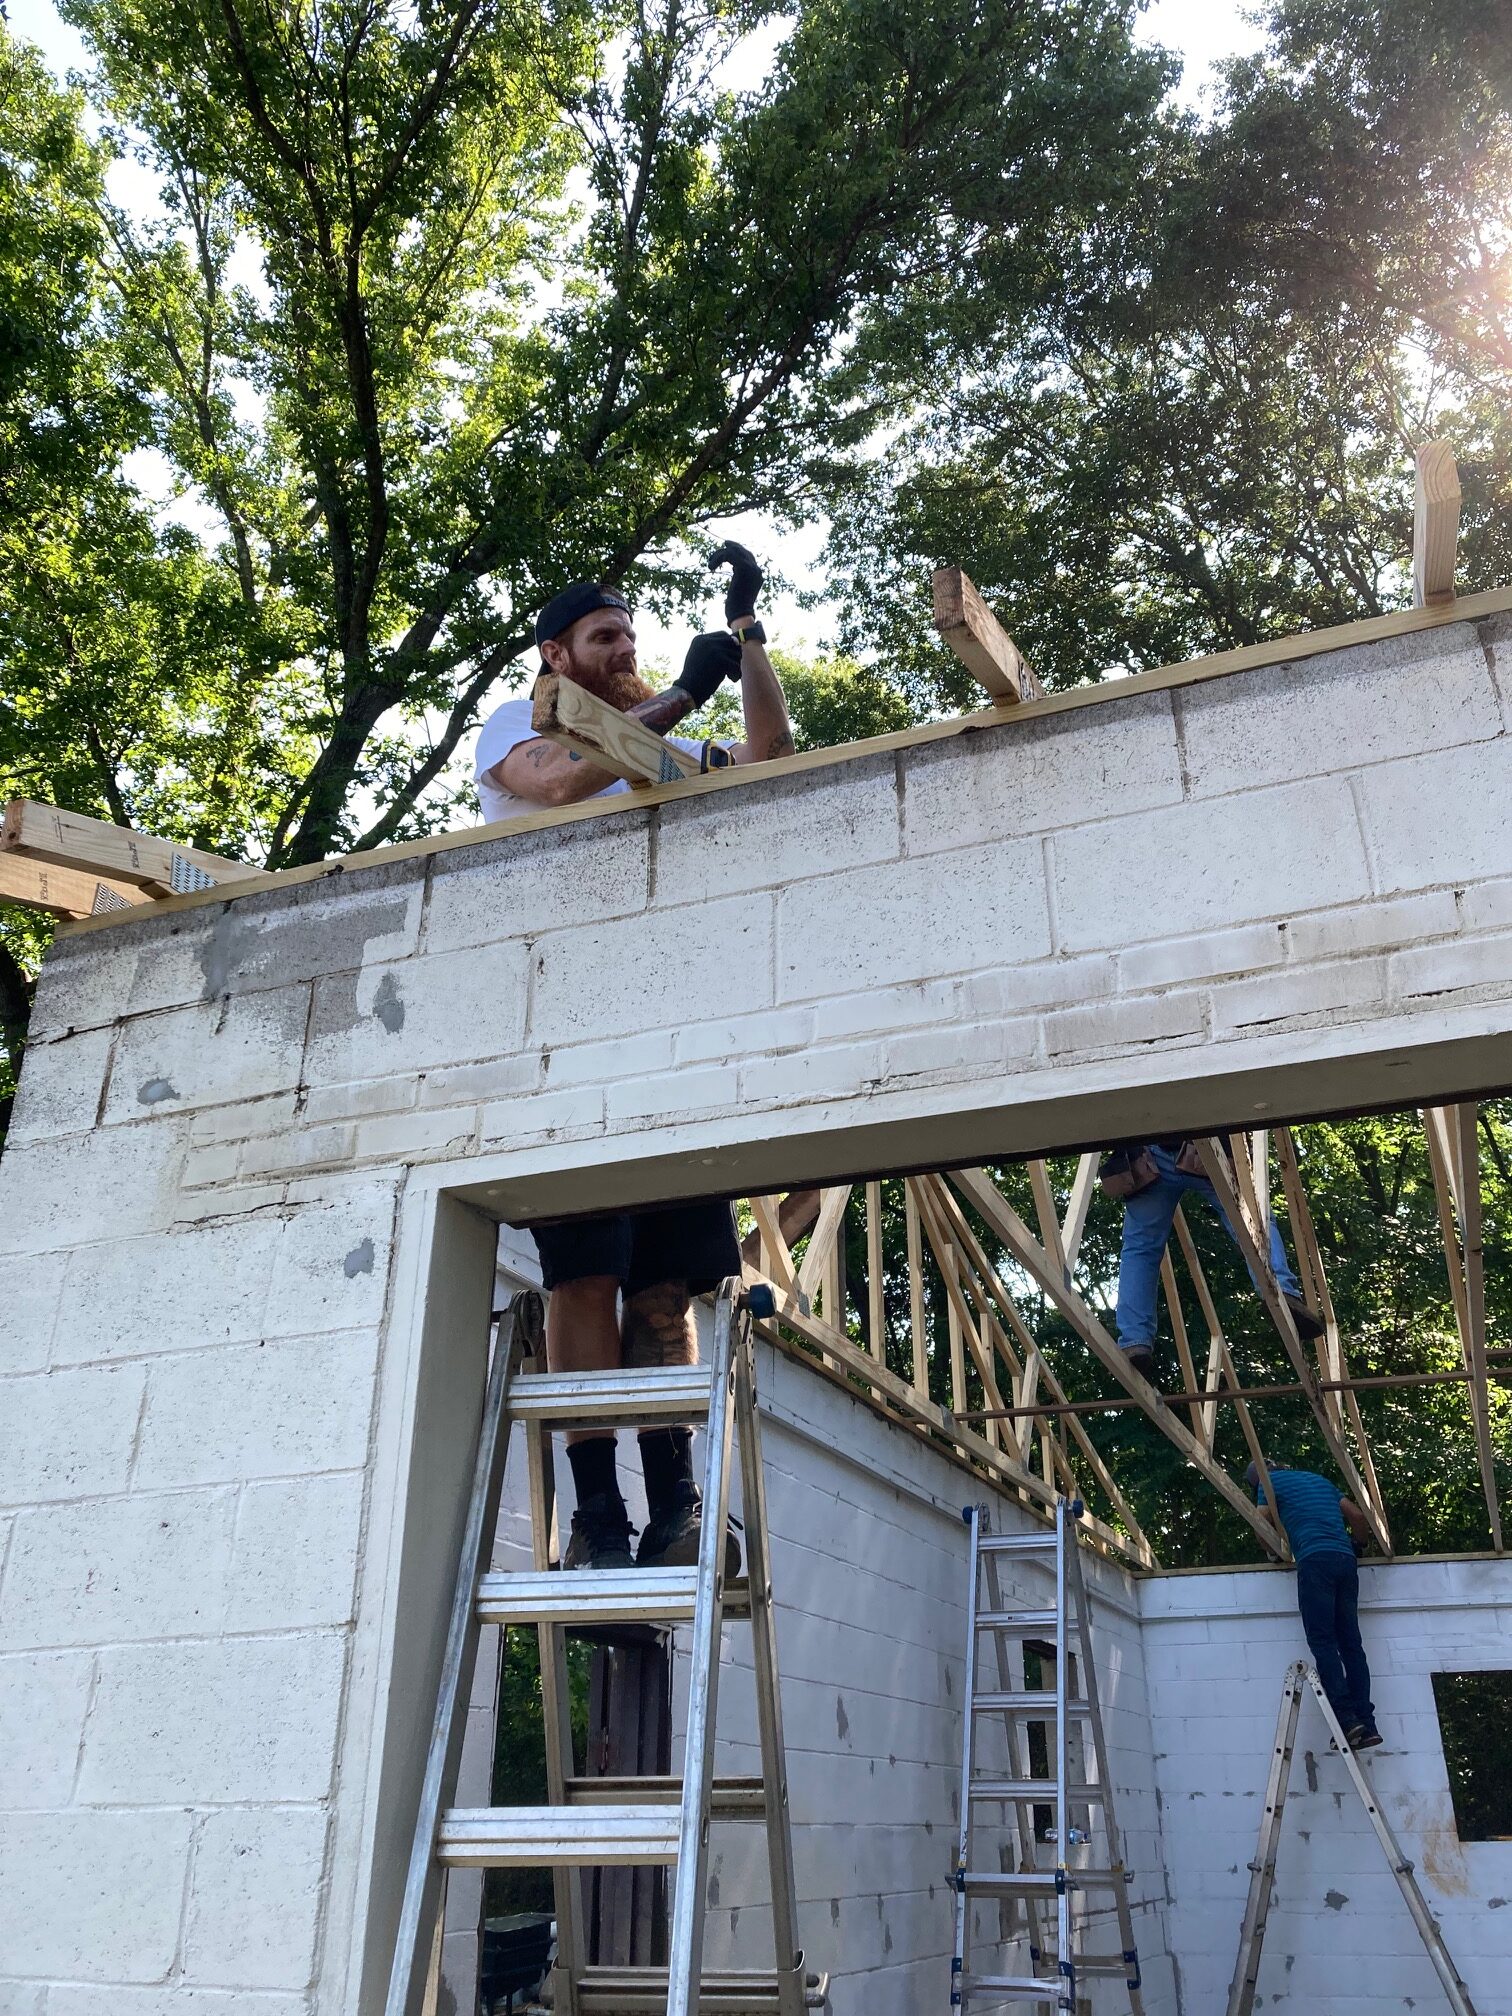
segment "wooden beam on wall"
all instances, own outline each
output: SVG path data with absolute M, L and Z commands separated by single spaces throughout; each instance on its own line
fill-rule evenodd
M 1502 1553 L 1504 1544 L 1490 1428 L 1490 1408 L 1487 1376 L 1482 1215 L 1479 1167 L 1478 1107 L 1473 1103 L 1425 1110 L 1423 1117 L 1456 1318 L 1460 1336 L 1479 1465 L 1494 1549 Z
M 38 801 L 15 799 L 8 802 L 0 828 L 0 852 L 144 891 L 154 897 L 187 893 L 220 886 L 271 882 L 275 877 L 258 868 Z
M 966 574 L 958 567 L 941 567 L 933 575 L 934 621 L 938 632 L 966 668 L 999 706 L 1011 706 L 1044 694 L 1045 689 L 1012 640 L 998 622 Z
M 1413 551 L 1414 603 L 1421 608 L 1450 604 L 1455 598 L 1456 551 L 1461 505 L 1461 492 L 1454 455 L 1448 442 L 1440 440 L 1422 443 L 1416 451 Z
M 641 788 L 700 774 L 699 758 L 667 741 L 643 723 L 615 709 L 584 688 L 558 674 L 541 673 L 533 690 L 532 725 L 535 734 Z
M 131 884 L 113 882 L 93 874 L 32 859 L 15 852 L 0 852 L 0 900 L 68 919 L 87 917 L 109 909 L 137 906 L 151 899 L 145 890 Z

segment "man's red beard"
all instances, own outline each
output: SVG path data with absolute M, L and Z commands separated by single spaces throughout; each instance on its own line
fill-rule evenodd
M 638 702 L 655 697 L 655 690 L 634 670 L 591 670 L 581 664 L 569 645 L 567 676 L 619 711 L 625 711 Z

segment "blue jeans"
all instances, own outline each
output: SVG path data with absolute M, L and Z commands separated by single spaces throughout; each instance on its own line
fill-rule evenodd
M 1304 1631 L 1324 1691 L 1345 1730 L 1360 1722 L 1374 1729 L 1374 1713 L 1370 1693 L 1370 1675 L 1358 1625 L 1358 1567 L 1352 1554 L 1334 1550 L 1303 1557 L 1297 1564 L 1297 1599 Z
M 1125 1351 L 1153 1348 L 1157 1332 L 1157 1293 L 1161 1260 L 1171 1233 L 1176 1208 L 1188 1193 L 1202 1197 L 1216 1212 L 1232 1239 L 1233 1231 L 1211 1183 L 1203 1174 L 1190 1175 L 1177 1170 L 1175 1153 L 1156 1144 L 1147 1144 L 1160 1174 L 1155 1182 L 1125 1202 L 1117 1308 L 1118 1341 Z M 1289 1263 L 1275 1218 L 1270 1225 L 1270 1264 L 1283 1295 L 1299 1296 L 1300 1289 Z

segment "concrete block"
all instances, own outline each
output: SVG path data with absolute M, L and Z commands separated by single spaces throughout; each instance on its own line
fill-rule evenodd
M 1429 883 L 1454 886 L 1479 880 L 1504 879 L 1512 872 L 1512 736 L 1470 749 L 1450 751 L 1364 772 L 1356 782 L 1379 888 L 1387 894 L 1418 889 Z
M 220 1627 L 236 1495 L 225 1490 L 144 1494 L 48 1508 L 17 1517 L 0 1604 L 0 1647 L 8 1651 L 41 1646 L 89 1646 L 118 1641 L 207 1633 Z
M 835 1045 L 772 1058 L 751 1060 L 741 1067 L 741 1096 L 752 1105 L 792 1104 L 808 1099 L 853 1097 L 877 1088 L 883 1077 L 881 1043 Z
M 351 1620 L 363 1501 L 363 1473 L 357 1472 L 297 1478 L 245 1486 L 237 1514 L 234 1545 L 227 1581 L 227 1629 L 252 1632 L 344 1624 Z
M 1473 883 L 1459 891 L 1459 908 L 1466 932 L 1494 931 L 1512 928 L 1512 878 L 1487 882 Z
M 280 1134 L 298 1123 L 301 1117 L 298 1091 L 291 1090 L 227 1107 L 208 1108 L 196 1114 L 191 1122 L 190 1140 L 193 1147 L 213 1146 Z M 311 1114 L 306 1107 L 302 1117 L 308 1122 L 325 1116 Z
M 104 1367 L 30 1374 L 0 1381 L 0 1503 L 25 1505 L 119 1491 L 126 1486 L 141 1409 L 145 1374 L 140 1366 Z
M 1077 827 L 1053 836 L 1054 894 L 1060 946 L 1072 952 L 1174 938 L 1361 900 L 1372 893 L 1362 840 L 1348 787 L 1341 778 L 1307 785 L 1287 786 Z
M 273 1262 L 262 1332 L 267 1337 L 309 1334 L 319 1329 L 354 1330 L 380 1322 L 385 1306 L 395 1207 L 395 1185 L 369 1177 L 349 1184 L 319 1183 L 320 1195 L 292 1212 L 284 1227 Z
M 738 1104 L 737 1067 L 733 1061 L 727 1065 L 681 1070 L 650 1078 L 631 1078 L 622 1084 L 610 1086 L 605 1097 L 606 1118 L 610 1126 L 631 1120 L 652 1117 L 670 1119 L 680 1115 L 698 1116 L 720 1110 L 731 1110 Z
M 134 1482 L 142 1490 L 357 1468 L 366 1460 L 377 1342 L 368 1330 L 162 1359 L 151 1365 Z
M 1052 949 L 1042 861 L 1038 843 L 1017 840 L 965 851 L 946 861 L 935 855 L 791 884 L 778 898 L 778 999 L 793 1003 L 830 994 L 840 974 L 854 987 L 883 987 L 1001 964 L 1027 962 L 1047 956 Z
M 957 739 L 909 750 L 902 758 L 908 855 L 984 845 L 1097 817 L 1180 803 L 1182 782 L 1170 694 L 1131 694 L 1090 713 L 1079 711 L 1038 719 L 1005 719 L 1001 725 L 974 731 L 966 748 Z
M 1191 795 L 1211 797 L 1306 775 L 1319 775 L 1487 739 L 1500 733 L 1501 722 L 1484 655 L 1469 626 L 1454 626 L 1361 646 L 1297 664 L 1279 664 L 1183 689 L 1178 699 Z
M 309 1087 L 305 1097 L 301 1119 L 311 1125 L 405 1111 L 416 1105 L 420 1083 L 412 1073 L 404 1072 L 387 1078 Z
M 0 1658 L 0 1729 L 8 1732 L 0 1747 L 0 1811 L 62 1807 L 68 1803 L 72 1792 L 91 1685 L 92 1658 L 84 1652 L 17 1654 Z
M 657 815 L 653 901 L 660 907 L 696 902 L 758 887 L 778 888 L 854 866 L 898 859 L 901 839 L 894 763 L 890 754 L 782 779 L 761 793 L 725 792 L 661 807 Z
M 1302 963 L 1411 946 L 1419 941 L 1450 936 L 1460 929 L 1460 914 L 1453 891 L 1441 890 L 1420 896 L 1362 905 L 1293 920 L 1286 929 L 1292 961 Z
M 140 929 L 140 951 L 125 1009 L 130 1014 L 307 982 L 315 976 L 403 958 L 417 946 L 426 865 L 422 859 L 364 868 L 358 880 L 344 870 L 326 880 L 245 895 L 221 908 L 207 907 Z
M 1308 968 L 1291 968 L 1251 980 L 1215 985 L 1211 995 L 1214 1031 L 1216 1036 L 1269 1023 L 1348 1014 L 1351 1020 L 1386 1003 L 1386 967 L 1383 959 L 1362 957 Z
M 87 1130 L 94 1126 L 109 1069 L 116 1030 L 107 1026 L 46 1043 L 28 1044 L 23 1055 L 19 1085 L 6 1138 L 8 1147 Z
M 761 894 L 659 911 L 654 924 L 640 916 L 568 932 L 551 932 L 536 941 L 531 1020 L 532 1042 L 551 1049 L 580 1040 L 616 1037 L 628 1030 L 674 1029 L 709 1016 L 749 1013 L 772 1004 L 772 897 Z
M 356 1130 L 356 1152 L 360 1159 L 394 1165 L 410 1163 L 427 1157 L 465 1154 L 475 1147 L 477 1131 L 477 1110 L 471 1107 L 423 1113 L 405 1113 L 363 1121 Z
M 955 1020 L 962 1011 L 964 988 L 960 981 L 916 981 L 903 986 L 848 993 L 817 1000 L 812 1009 L 814 1043 L 825 1044 L 865 1035 L 895 1033 L 903 1026 L 934 1026 Z M 999 994 L 971 1003 L 974 1008 L 988 1013 L 1004 1005 Z
M 187 1191 L 201 1191 L 233 1186 L 241 1167 L 244 1144 L 232 1142 L 201 1147 L 191 1146 L 184 1160 L 182 1180 Z
M 240 1146 L 238 1169 L 242 1177 L 266 1177 L 323 1168 L 338 1167 L 351 1161 L 357 1152 L 358 1131 L 352 1124 L 331 1124 L 314 1127 L 292 1127 L 282 1135 L 249 1141 Z
M 311 1803 L 327 1797 L 331 1783 L 343 1681 L 345 1635 L 339 1631 L 259 1638 L 232 1638 L 108 1648 L 99 1655 L 99 1682 L 86 1733 L 78 1797 L 84 1803 L 178 1804 Z
M 886 1045 L 884 1073 L 888 1083 L 911 1076 L 945 1079 L 971 1076 L 982 1071 L 998 1071 L 1031 1058 L 1037 1047 L 1039 1028 L 1035 1017 L 1023 1017 L 1009 1020 L 991 1019 L 966 1021 L 936 1030 L 918 1030 L 890 1039 Z
M 90 1246 L 73 1254 L 64 1286 L 53 1350 L 53 1363 L 60 1365 L 123 1357 L 184 1351 L 260 1337 L 270 1274 L 281 1231 L 273 1218 L 250 1218 L 229 1223 L 186 1227 L 141 1238 Z
M 0 1259 L 0 1376 L 39 1370 L 47 1364 L 62 1290 L 66 1260 L 64 1256 L 16 1256 Z
M 1487 989 L 1499 993 L 1512 987 L 1512 933 L 1459 939 L 1403 951 L 1390 960 L 1390 976 L 1393 993 L 1404 1002 L 1470 989 Z
M 623 916 L 640 917 L 649 901 L 649 815 L 630 813 L 612 820 L 484 842 L 435 857 L 424 944 L 428 954 L 531 936 Z M 563 845 L 571 845 L 571 873 L 563 874 Z
M 311 1083 L 381 1078 L 517 1051 L 525 1028 L 527 951 L 521 943 L 492 947 L 485 958 L 471 952 L 431 954 L 418 961 L 364 968 L 358 975 L 328 975 L 317 982 L 304 1070 Z
M 1195 990 L 1102 1002 L 1045 1016 L 1044 1037 L 1047 1053 L 1053 1056 L 1112 1047 L 1123 1047 L 1197 1036 L 1203 1032 L 1206 996 Z
M 1020 1015 L 1027 1010 L 1069 1007 L 1112 995 L 1118 982 L 1118 966 L 1110 955 L 1098 955 L 1086 958 L 1052 958 L 1021 968 L 1007 967 L 975 974 L 960 984 L 967 1015 Z
M 180 1128 L 167 1124 L 105 1130 L 13 1147 L 0 1160 L 0 1253 L 41 1252 L 88 1244 L 106 1230 L 120 1238 L 147 1231 L 171 1219 L 183 1144 Z
M 185 1982 L 256 1988 L 304 1988 L 311 1978 L 320 1905 L 327 1822 L 323 1810 L 308 1808 L 277 1811 L 228 1811 L 207 1816 L 196 1844 L 184 1944 Z
M 87 1982 L 146 1983 L 166 1977 L 176 1953 L 192 1819 L 186 1812 L 52 1812 L 11 1815 L 0 1833 L 0 1896 L 5 1897 L 5 1967 L 16 1975 Z M 88 1877 L 89 1908 L 81 1908 L 81 1884 Z
M 422 1074 L 415 1089 L 418 1106 L 427 1110 L 478 1104 L 541 1088 L 544 1081 L 542 1056 L 532 1050 L 512 1056 L 497 1058 L 482 1064 L 451 1067 Z
M 1258 925 L 1134 947 L 1119 954 L 1117 962 L 1119 985 L 1130 993 L 1229 975 L 1241 975 L 1280 964 L 1286 958 L 1288 929 L 1274 925 Z
M 308 2016 L 309 1998 L 300 1993 L 245 1990 L 216 1990 L 186 1987 L 176 1980 L 150 1987 L 110 1985 L 109 1996 L 112 2016 Z M 99 2016 L 100 1993 L 92 1988 L 54 1982 L 47 1989 L 48 2016 Z
M 57 937 L 50 944 L 39 974 L 28 1031 L 30 1040 L 41 1044 L 72 1030 L 83 1030 L 111 1023 L 123 1012 L 139 957 L 139 935 L 123 926 L 77 938 Z
M 706 1061 L 722 1062 L 800 1048 L 814 1040 L 815 1017 L 811 1010 L 774 1011 L 736 1019 L 719 1019 L 686 1027 L 675 1032 L 675 1057 L 678 1065 Z
M 621 1038 L 601 1042 L 577 1043 L 541 1051 L 537 1060 L 543 1086 L 551 1091 L 571 1088 L 616 1086 L 628 1080 L 661 1074 L 673 1069 L 675 1050 L 674 1030 L 666 1029 L 637 1034 L 628 1032 Z
M 216 1104 L 232 1104 L 295 1088 L 300 1081 L 300 1061 L 309 1009 L 309 987 L 304 985 L 140 1016 L 121 1026 L 103 1117 L 107 1123 L 154 1118 Z
M 539 1138 L 575 1139 L 603 1131 L 606 1095 L 599 1087 L 581 1087 L 504 1100 L 484 1107 L 480 1116 L 480 1138 L 486 1143 L 503 1142 L 515 1145 Z

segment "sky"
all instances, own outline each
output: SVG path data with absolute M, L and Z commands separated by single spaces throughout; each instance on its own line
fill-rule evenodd
M 1183 57 L 1184 71 L 1177 97 L 1198 108 L 1209 92 L 1213 64 L 1228 56 L 1252 52 L 1264 41 L 1251 7 L 1234 0 L 1153 0 L 1143 14 L 1139 39 L 1164 45 Z M 797 587 L 816 578 L 825 537 L 823 524 L 788 531 L 754 515 L 722 522 L 710 542 L 725 536 L 741 540 Z M 51 0 L 8 0 L 7 17 L 12 34 L 37 43 L 58 76 L 88 67 L 88 53 L 77 31 L 62 20 Z M 810 610 L 801 607 L 791 592 L 777 592 L 764 599 L 762 612 L 771 640 L 802 652 L 824 649 L 834 625 L 834 609 L 822 602 Z M 203 532 L 212 525 L 209 515 L 192 498 L 170 497 L 166 463 L 149 451 L 137 457 L 130 473 L 143 489 L 161 501 L 163 509 Z M 663 626 L 647 613 L 637 619 L 644 667 L 676 672 L 687 643 L 686 625 Z M 136 163 L 121 162 L 112 173 L 111 196 L 127 210 L 150 211 L 155 201 L 152 177 Z M 713 628 L 721 623 L 719 589 L 722 578 L 711 581 L 711 598 L 703 621 Z

